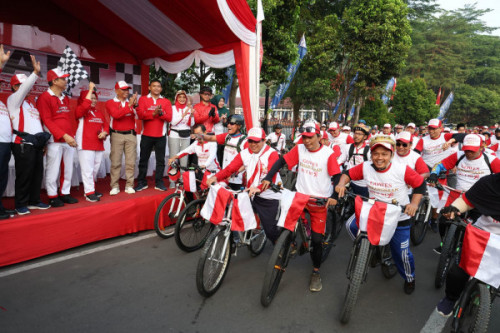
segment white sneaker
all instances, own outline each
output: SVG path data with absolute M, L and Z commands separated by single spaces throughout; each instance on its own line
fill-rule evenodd
M 125 189 L 125 193 L 132 194 L 134 194 L 136 191 L 131 187 L 126 187 Z
M 117 195 L 120 191 L 120 189 L 116 187 L 117 188 L 112 188 L 111 192 L 110 190 L 110 195 Z

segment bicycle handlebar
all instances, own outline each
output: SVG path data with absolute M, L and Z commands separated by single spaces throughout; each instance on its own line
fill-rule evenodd
M 372 198 L 364 197 L 365 196 L 355 194 L 351 192 L 346 192 L 344 197 L 339 197 L 338 202 L 340 203 L 344 203 L 344 200 L 345 202 L 347 196 L 354 198 L 359 197 L 363 199 L 363 201 L 376 201 L 397 206 L 399 206 L 402 212 L 404 212 L 406 208 L 407 207 L 403 205 L 399 205 L 399 203 L 394 199 L 391 203 L 376 199 Z

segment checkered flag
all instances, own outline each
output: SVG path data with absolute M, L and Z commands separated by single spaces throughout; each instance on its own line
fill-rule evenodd
M 90 78 L 87 72 L 76 55 L 68 45 L 66 47 L 58 63 L 58 67 L 65 73 L 71 74 L 66 81 L 68 82 L 66 91 L 64 93 L 69 96 L 71 96 L 71 89 L 77 85 L 80 80 L 86 79 Z

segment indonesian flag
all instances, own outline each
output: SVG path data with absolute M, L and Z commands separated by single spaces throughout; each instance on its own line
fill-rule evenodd
M 280 205 L 280 216 L 277 225 L 281 227 L 285 228 L 293 232 L 296 224 L 305 207 L 308 202 L 310 197 L 304 194 L 294 192 L 284 189 L 282 193 Z
M 233 203 L 232 212 L 232 221 L 231 230 L 236 231 L 244 231 L 254 229 L 257 227 L 257 222 L 253 210 L 249 196 L 247 192 L 241 192 L 235 199 Z
M 441 103 L 441 88 L 440 86 L 437 97 L 436 102 L 435 104 L 439 106 Z
M 465 272 L 479 280 L 496 288 L 500 288 L 500 236 L 477 228 L 471 225 L 467 225 L 465 233 L 460 263 L 460 267 L 465 270 Z
M 441 203 L 441 199 L 442 199 L 445 192 L 437 189 L 436 187 L 428 186 L 427 188 L 429 196 L 431 206 L 434 208 L 439 208 L 439 209 L 443 207 Z M 438 179 L 438 180 L 442 185 L 446 185 L 447 181 L 447 179 Z M 443 203 L 446 202 L 445 200 Z
M 447 191 L 444 192 L 440 199 L 440 201 L 438 207 L 441 208 L 446 207 L 452 204 L 455 200 L 461 196 L 462 192 L 457 190 L 450 190 L 449 192 Z
M 231 193 L 220 185 L 216 184 L 211 187 L 204 205 L 200 213 L 203 218 L 209 221 L 214 224 L 219 224 L 223 219 L 226 207 L 233 197 Z
M 364 201 L 358 196 L 355 200 L 355 215 L 357 220 L 357 224 L 361 231 L 367 231 L 368 239 L 372 245 L 382 246 L 389 243 L 397 227 L 399 218 L 401 211 L 399 206 L 394 205 L 372 200 Z
M 397 80 L 398 79 L 394 78 L 394 84 L 392 88 L 392 91 L 391 100 L 393 100 L 397 84 Z
M 196 181 L 195 171 L 185 171 L 182 176 L 183 182 L 184 190 L 188 192 L 197 192 Z

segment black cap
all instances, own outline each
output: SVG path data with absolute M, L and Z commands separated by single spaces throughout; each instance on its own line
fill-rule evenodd
M 210 92 L 208 93 L 212 94 L 212 88 L 208 86 L 203 86 L 200 88 L 200 92 L 199 93 L 201 94 L 205 92 Z

